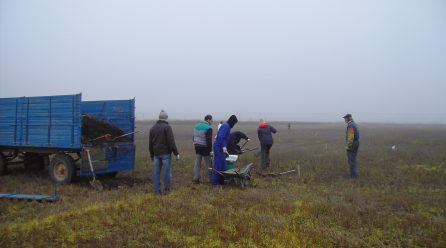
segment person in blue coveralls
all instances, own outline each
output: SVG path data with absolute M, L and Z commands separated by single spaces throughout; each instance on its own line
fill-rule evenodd
M 228 153 L 227 147 L 230 135 L 231 130 L 238 121 L 237 117 L 235 115 L 231 115 L 229 119 L 224 123 L 221 126 L 217 133 L 217 136 L 213 145 L 214 157 L 214 168 L 211 180 L 212 185 L 224 185 L 224 177 L 217 172 L 226 170 L 226 158 L 229 154 Z

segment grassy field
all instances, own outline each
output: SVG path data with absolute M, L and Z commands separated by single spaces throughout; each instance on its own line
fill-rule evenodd
M 244 154 L 238 164 L 255 163 L 253 179 L 249 187 L 243 190 L 236 184 L 229 184 L 222 187 L 211 187 L 203 169 L 204 183 L 199 185 L 191 184 L 194 155 L 191 134 L 194 122 L 182 122 L 172 121 L 172 125 L 182 159 L 173 163 L 172 193 L 162 196 L 154 196 L 152 184 L 152 164 L 148 164 L 148 130 L 154 122 L 138 122 L 136 167 L 134 171 L 119 174 L 116 180 L 134 180 L 138 183 L 132 187 L 124 185 L 101 191 L 92 190 L 87 181 L 83 180 L 58 188 L 62 200 L 56 203 L 0 201 L 0 247 L 446 247 L 446 126 L 422 125 L 368 124 L 360 123 L 361 143 L 359 154 L 359 178 L 355 180 L 349 179 L 344 144 L 344 126 L 342 122 L 333 124 L 307 123 L 293 123 L 290 131 L 285 123 L 272 123 L 278 130 L 272 150 L 271 172 L 280 172 L 300 167 L 300 174 L 292 173 L 277 177 L 263 177 L 258 175 L 259 159 L 254 152 Z M 54 189 L 46 172 L 36 174 L 26 173 L 18 166 L 9 170 L 7 175 L 0 177 L 0 192 L 41 193 L 51 194 Z M 259 146 L 256 135 L 256 123 L 245 122 L 236 125 L 234 129 L 246 132 L 254 140 L 247 147 Z M 396 144 L 396 151 L 390 148 Z

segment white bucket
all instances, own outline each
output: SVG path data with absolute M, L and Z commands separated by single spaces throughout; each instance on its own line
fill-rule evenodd
M 230 156 L 226 157 L 226 161 L 231 162 L 236 162 L 238 158 L 238 155 L 228 155 Z

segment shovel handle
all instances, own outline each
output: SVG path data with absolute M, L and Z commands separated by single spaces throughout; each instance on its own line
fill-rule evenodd
M 93 183 L 96 179 L 93 167 L 91 158 L 89 149 L 86 149 L 88 159 L 89 163 L 90 169 L 93 175 Z

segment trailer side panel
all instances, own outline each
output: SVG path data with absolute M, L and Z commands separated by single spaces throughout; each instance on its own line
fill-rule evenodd
M 37 97 L 0 98 L 0 146 L 9 148 L 20 147 L 48 148 L 69 149 L 81 149 L 81 93 L 74 95 L 47 96 Z

